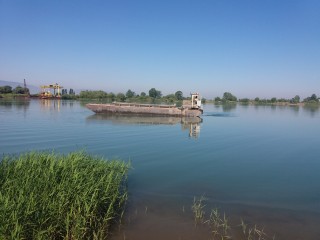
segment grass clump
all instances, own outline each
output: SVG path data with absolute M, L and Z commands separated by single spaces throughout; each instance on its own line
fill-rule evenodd
M 246 224 L 241 218 L 241 224 L 235 226 L 231 226 L 227 217 L 225 213 L 221 214 L 217 208 L 212 209 L 209 217 L 206 221 L 206 217 L 204 209 L 206 205 L 205 204 L 205 198 L 202 196 L 197 198 L 195 196 L 192 208 L 196 225 L 200 223 L 201 224 L 208 225 L 212 234 L 212 240 L 229 240 L 233 239 L 242 240 L 275 240 L 275 236 L 271 237 L 267 235 L 263 228 L 259 228 L 256 224 L 252 225 Z
M 194 197 L 194 199 L 193 204 L 191 208 L 194 215 L 195 222 L 196 224 L 201 223 L 203 223 L 205 215 L 205 211 L 204 210 L 205 206 L 204 204 L 205 198 L 204 196 L 198 197 L 200 198 Z
M 0 163 L 0 239 L 105 239 L 108 235 L 110 224 L 120 217 L 123 212 L 123 208 L 127 198 L 126 181 L 129 164 L 117 160 L 109 161 L 91 156 L 83 152 L 76 152 L 65 155 L 59 155 L 54 153 L 32 152 L 16 156 L 5 156 Z

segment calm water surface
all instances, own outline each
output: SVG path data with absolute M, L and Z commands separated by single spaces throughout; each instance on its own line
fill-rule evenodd
M 191 211 L 194 196 L 206 195 L 207 215 L 211 208 L 217 207 L 228 216 L 233 225 L 239 224 L 241 218 L 250 223 L 256 223 L 278 239 L 320 239 L 320 111 L 318 107 L 244 106 L 239 105 L 225 106 L 206 105 L 202 119 L 158 118 L 96 115 L 76 101 L 33 100 L 27 101 L 0 101 L 0 154 L 19 153 L 32 150 L 53 150 L 63 153 L 75 150 L 84 149 L 90 153 L 108 158 L 119 158 L 133 163 L 129 178 L 129 202 L 123 227 L 119 230 L 115 229 L 113 239 L 210 239 L 210 232 L 204 227 L 194 227 Z

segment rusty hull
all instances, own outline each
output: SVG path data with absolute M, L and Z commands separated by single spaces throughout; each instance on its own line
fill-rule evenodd
M 180 117 L 182 116 L 187 117 L 199 117 L 202 113 L 202 109 L 179 108 L 175 106 L 165 105 L 138 104 L 131 104 L 133 103 L 127 104 L 123 103 L 119 104 L 114 103 L 110 104 L 86 104 L 86 107 L 96 113 L 110 113 L 133 114 L 152 115 L 171 116 L 175 116 Z

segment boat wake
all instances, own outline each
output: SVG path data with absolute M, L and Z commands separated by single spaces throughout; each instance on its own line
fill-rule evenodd
M 232 113 L 229 113 L 224 112 L 220 113 L 207 113 L 203 114 L 203 118 L 205 115 L 205 117 L 209 116 L 210 117 L 234 117 L 236 116 Z

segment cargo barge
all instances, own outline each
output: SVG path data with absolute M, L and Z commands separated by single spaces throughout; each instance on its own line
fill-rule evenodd
M 96 113 L 110 113 L 133 114 L 150 115 L 165 116 L 188 117 L 199 117 L 203 112 L 200 97 L 198 93 L 193 93 L 195 94 L 191 94 L 191 100 L 184 100 L 181 108 L 174 105 L 160 105 L 150 104 L 128 103 L 122 103 L 116 102 L 108 104 L 87 104 L 86 107 Z

